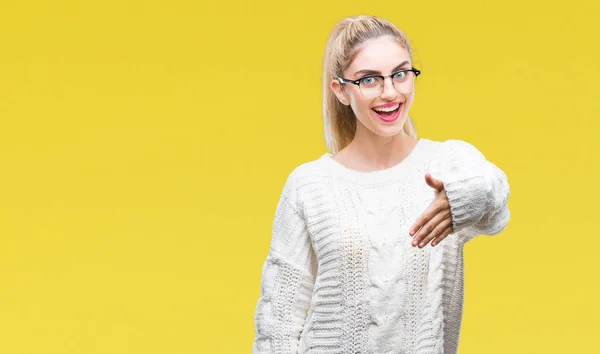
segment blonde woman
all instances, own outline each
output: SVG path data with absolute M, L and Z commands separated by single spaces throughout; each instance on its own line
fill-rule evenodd
M 415 126 L 408 114 L 415 96 L 415 84 L 421 71 L 413 67 L 410 44 L 403 32 L 386 20 L 371 16 L 355 16 L 340 21 L 330 34 L 324 56 L 323 109 L 326 142 L 330 151 L 297 167 L 289 174 L 276 209 L 270 248 L 262 269 L 260 296 L 256 305 L 253 353 L 433 354 L 457 352 L 463 305 L 463 245 L 479 234 L 494 235 L 505 229 L 510 217 L 508 206 L 509 186 L 505 173 L 481 154 L 473 145 L 461 140 L 436 141 L 417 137 Z

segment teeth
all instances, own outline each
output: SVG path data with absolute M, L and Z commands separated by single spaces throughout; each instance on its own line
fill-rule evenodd
M 396 104 L 395 106 L 384 108 L 385 107 L 373 108 L 373 109 L 377 111 L 384 112 L 390 112 L 395 110 L 398 109 L 399 105 L 400 104 Z

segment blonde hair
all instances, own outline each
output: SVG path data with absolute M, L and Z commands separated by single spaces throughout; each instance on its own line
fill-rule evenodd
M 412 62 L 412 54 L 409 41 L 405 34 L 391 22 L 374 16 L 364 15 L 346 17 L 335 25 L 328 39 L 324 56 L 323 83 L 323 112 L 325 141 L 328 149 L 334 154 L 349 144 L 354 137 L 356 130 L 356 117 L 351 107 L 342 104 L 331 89 L 330 84 L 333 79 L 340 77 L 350 64 L 358 52 L 358 46 L 367 40 L 387 35 L 393 36 L 400 45 L 407 50 Z M 413 138 L 417 137 L 416 127 L 409 115 L 403 127 L 404 132 Z

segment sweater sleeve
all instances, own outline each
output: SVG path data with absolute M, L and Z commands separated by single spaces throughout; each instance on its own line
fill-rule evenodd
M 262 267 L 262 274 L 260 294 L 256 307 L 254 319 L 255 325 L 255 337 L 252 348 L 252 354 L 295 354 L 310 306 L 317 269 L 317 261 L 312 246 L 303 214 L 298 202 L 296 180 L 293 171 L 287 179 L 275 212 L 270 248 Z
M 482 153 L 470 143 L 460 140 L 448 140 L 443 143 L 443 159 L 439 178 L 443 181 L 446 192 L 450 205 L 454 232 L 459 233 L 465 242 L 480 234 L 495 235 L 505 229 L 510 218 L 510 213 L 508 205 L 510 190 L 506 174 L 494 164 L 486 159 Z

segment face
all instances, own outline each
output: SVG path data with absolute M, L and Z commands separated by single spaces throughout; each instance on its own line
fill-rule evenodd
M 332 80 L 331 87 L 342 104 L 350 105 L 358 120 L 357 129 L 367 128 L 370 132 L 382 136 L 393 136 L 401 132 L 414 98 L 414 90 L 410 93 L 400 93 L 393 87 L 391 79 L 386 77 L 381 95 L 371 98 L 365 98 L 361 93 L 358 86 L 351 83 L 342 84 L 336 79 Z M 383 36 L 378 38 L 369 40 L 363 43 L 353 61 L 343 74 L 343 78 L 351 80 L 357 80 L 370 75 L 390 75 L 399 70 L 411 68 L 411 60 L 408 52 L 390 36 Z M 375 109 L 383 105 L 388 105 L 400 104 L 396 115 L 387 113 L 378 114 Z

